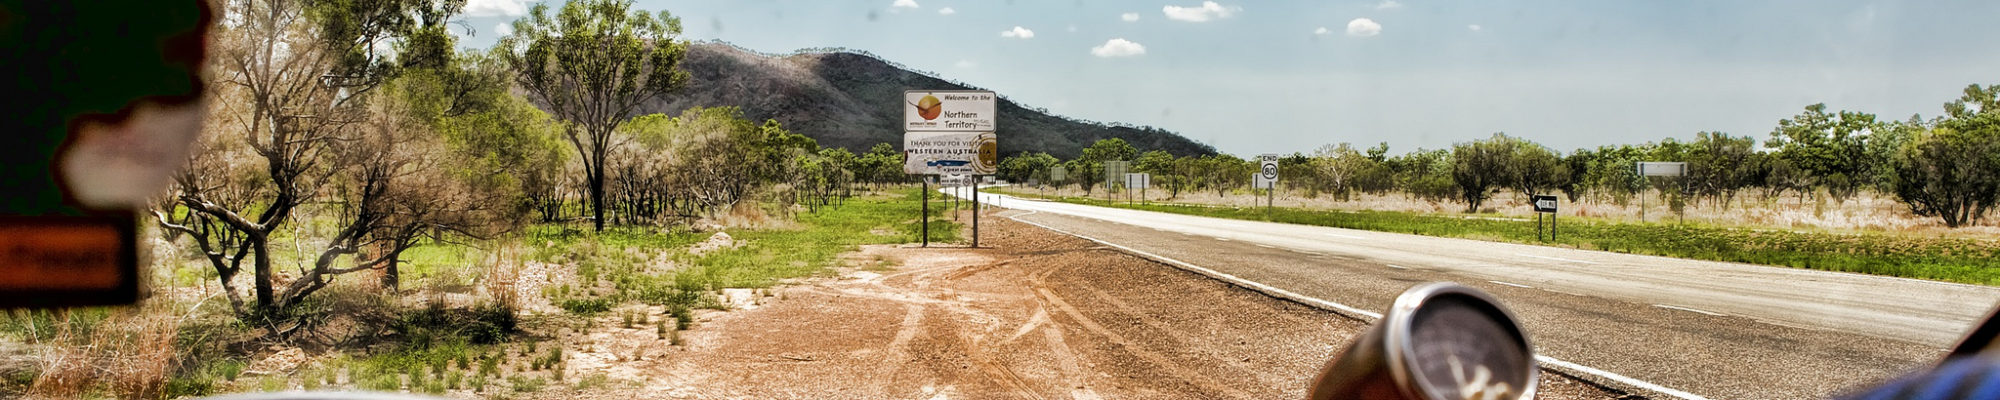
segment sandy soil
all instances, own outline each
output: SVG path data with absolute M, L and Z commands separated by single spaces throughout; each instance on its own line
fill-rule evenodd
M 591 349 L 574 357 L 570 377 L 605 373 L 617 383 L 581 392 L 537 393 L 533 398 L 1033 398 L 1300 398 L 1316 368 L 1365 328 L 1360 322 L 1292 303 L 1276 300 L 1084 241 L 1000 218 L 986 218 L 984 249 L 871 246 L 849 257 L 850 266 L 839 275 L 754 295 L 740 310 L 705 313 L 699 326 L 682 334 L 685 346 L 668 346 L 649 329 L 599 328 L 588 334 Z M 1613 398 L 1612 393 L 1546 373 L 1540 398 Z

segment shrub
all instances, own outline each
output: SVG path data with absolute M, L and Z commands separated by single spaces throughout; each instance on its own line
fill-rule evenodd
M 570 313 L 585 316 L 593 315 L 609 311 L 611 307 L 610 299 L 600 298 L 583 299 L 577 298 L 567 298 L 560 302 L 559 306 Z

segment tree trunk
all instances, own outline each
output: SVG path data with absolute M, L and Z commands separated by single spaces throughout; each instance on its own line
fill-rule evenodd
M 391 293 L 395 293 L 399 291 L 400 276 L 399 269 L 399 257 L 393 257 L 384 262 L 383 272 L 380 283 L 382 288 Z M 392 245 L 386 244 L 378 244 L 376 251 L 380 254 L 390 254 Z
M 595 230 L 599 232 L 603 231 L 605 225 L 604 194 L 604 166 L 601 156 L 596 164 L 588 167 L 593 169 L 593 175 L 589 177 L 589 187 L 594 217 L 593 221 Z
M 259 235 L 253 234 L 249 244 L 252 248 L 253 256 L 254 290 L 257 303 L 255 309 L 257 314 L 269 317 L 275 310 L 271 261 L 268 249 L 268 239 Z

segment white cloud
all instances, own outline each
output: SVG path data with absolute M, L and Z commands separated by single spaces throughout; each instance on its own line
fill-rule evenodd
M 1121 14 L 1120 19 L 1127 22 L 1132 22 L 1140 20 L 1140 14 L 1135 12 L 1130 12 Z
M 977 67 L 978 64 L 972 61 L 968 60 L 958 60 L 954 65 L 955 67 L 963 69 L 968 69 Z
M 1076 25 L 1072 24 L 1067 26 L 1066 31 L 1072 33 L 1074 33 L 1078 31 L 1078 27 Z
M 1347 23 L 1346 32 L 1349 36 L 1364 37 L 1377 36 L 1381 31 L 1381 25 L 1367 18 L 1357 18 Z
M 914 9 L 920 7 L 915 0 L 895 0 L 892 5 L 892 7 L 901 8 L 910 8 Z
M 500 23 L 494 27 L 493 31 L 500 36 L 504 36 L 511 35 L 513 31 L 509 23 Z
M 1020 26 L 1017 26 L 1009 30 L 1000 32 L 1000 36 L 1004 37 L 1013 38 L 1028 39 L 1032 38 L 1036 35 L 1033 31 Z
M 1190 7 L 1184 7 L 1169 5 L 1163 7 L 1163 12 L 1169 19 L 1192 22 L 1204 22 L 1213 19 L 1227 18 L 1242 9 L 1235 6 L 1224 6 L 1213 1 L 1204 1 L 1200 6 Z
M 948 7 L 938 9 L 938 13 L 942 15 L 951 15 L 956 13 L 955 9 Z
M 1325 27 L 1318 27 L 1312 32 L 1316 35 L 1326 35 L 1331 33 L 1329 29 Z
M 1113 38 L 1102 45 L 1091 48 L 1091 54 L 1096 56 L 1108 58 L 1113 57 L 1126 57 L 1142 55 L 1147 51 L 1143 45 L 1120 38 Z
M 1381 10 L 1394 9 L 1403 7 L 1403 4 L 1395 0 L 1384 0 L 1380 3 L 1373 7 L 1377 10 Z
M 470 0 L 465 4 L 464 14 L 468 16 L 479 17 L 510 16 L 519 16 L 527 14 L 528 8 L 523 0 Z
M 1483 30 L 1483 26 L 1476 24 L 1472 24 L 1467 26 L 1468 29 L 1475 32 Z

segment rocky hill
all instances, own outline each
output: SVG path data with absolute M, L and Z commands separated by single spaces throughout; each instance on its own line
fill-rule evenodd
M 688 88 L 644 106 L 641 112 L 674 114 L 691 107 L 737 106 L 752 120 L 776 119 L 793 131 L 815 138 L 822 146 L 843 147 L 860 153 L 877 143 L 901 144 L 902 92 L 907 89 L 958 90 L 980 89 L 905 68 L 863 52 L 840 50 L 809 50 L 790 55 L 761 54 L 724 43 L 704 42 L 692 44 L 682 68 L 692 75 Z M 998 104 L 1001 153 L 1008 156 L 1021 151 L 1044 151 L 1065 159 L 1076 156 L 1083 148 L 1100 139 L 1123 138 L 1142 151 L 1160 149 L 1179 155 L 1215 153 L 1214 148 L 1157 128 L 1079 120 L 1053 115 L 1042 109 L 1027 107 L 1004 98 Z

